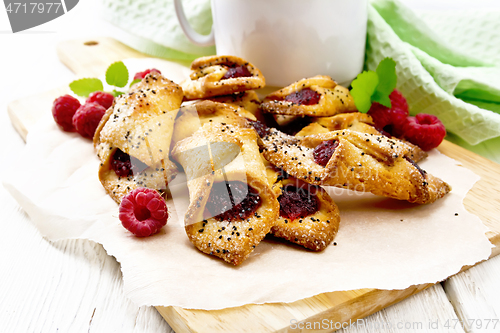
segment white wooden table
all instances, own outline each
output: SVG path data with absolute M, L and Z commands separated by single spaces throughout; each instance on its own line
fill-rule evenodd
M 51 243 L 42 237 L 24 212 L 4 188 L 0 185 L 0 332 L 173 332 L 154 307 L 138 307 L 123 296 L 120 267 L 114 258 L 107 255 L 101 246 L 87 241 L 73 240 Z M 80 1 L 71 14 L 22 34 L 11 35 L 6 16 L 0 9 L 0 79 L 0 179 L 9 178 L 8 170 L 16 163 L 16 155 L 24 148 L 24 143 L 10 124 L 6 110 L 9 101 L 66 84 L 73 79 L 72 74 L 59 62 L 55 53 L 55 46 L 59 40 L 90 36 L 107 35 L 120 39 L 126 38 L 126 34 L 100 19 L 93 20 L 89 25 L 89 19 L 99 8 L 99 0 Z M 498 282 L 500 275 L 500 255 L 379 312 L 359 322 L 356 326 L 343 331 L 351 332 L 500 332 L 500 287 Z M 417 8 L 447 8 L 443 6 L 463 6 L 465 1 L 426 1 L 406 0 L 410 6 Z M 476 7 L 500 7 L 499 2 L 483 0 L 474 2 Z M 33 172 L 37 172 L 37 161 L 33 161 Z M 459 322 L 464 322 L 465 330 Z

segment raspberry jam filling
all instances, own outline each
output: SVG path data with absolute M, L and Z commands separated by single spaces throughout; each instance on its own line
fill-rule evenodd
M 306 88 L 291 94 L 285 97 L 285 101 L 286 101 L 294 103 L 301 105 L 313 105 L 318 103 L 320 99 L 321 95 L 315 91 L 308 88 Z
M 135 173 L 139 173 L 147 168 L 147 165 L 143 163 L 139 160 L 125 153 L 119 149 L 116 149 L 111 159 L 111 167 L 119 177 L 126 177 L 131 176 Z
M 237 181 L 230 181 L 228 182 L 224 182 L 214 183 L 206 205 L 207 210 L 217 219 L 221 221 L 243 220 L 254 214 L 256 210 L 260 207 L 262 200 L 255 189 L 243 182 Z
M 424 178 L 425 180 L 426 176 L 426 171 L 420 168 L 420 166 L 413 161 L 413 160 L 406 156 L 404 156 L 404 159 L 411 163 L 419 172 Z
M 230 67 L 229 66 L 228 70 L 222 78 L 223 80 L 226 79 L 244 77 L 251 77 L 252 75 L 249 71 L 246 65 L 238 65 L 240 66 Z
M 292 186 L 286 186 L 283 191 L 278 200 L 280 204 L 280 216 L 293 220 L 298 218 L 302 218 L 315 213 L 318 209 L 318 201 L 315 195 L 309 192 L 309 190 Z
M 315 148 L 313 153 L 314 161 L 318 164 L 324 167 L 325 167 L 338 146 L 339 145 L 338 141 L 334 140 L 326 140 L 328 141 L 324 141 Z
M 261 122 L 257 120 L 255 121 L 252 120 L 247 118 L 247 120 L 249 123 L 261 138 L 263 138 L 269 134 L 271 129 Z

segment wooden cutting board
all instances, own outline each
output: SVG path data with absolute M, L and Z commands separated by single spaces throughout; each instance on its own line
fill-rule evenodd
M 251 305 L 214 311 L 196 310 L 189 310 L 177 307 L 156 307 L 159 312 L 176 332 L 276 332 L 295 331 L 290 329 L 290 320 L 319 323 L 325 320 L 342 323 L 365 317 L 431 286 L 431 284 L 425 284 L 410 287 L 404 290 L 388 290 L 366 289 L 325 293 L 291 303 L 278 303 L 259 305 Z M 500 194 L 500 165 L 446 141 L 438 149 L 444 154 L 458 161 L 481 176 L 481 180 L 476 183 L 464 200 L 464 204 L 468 211 L 480 217 L 482 221 L 490 230 L 487 235 L 491 242 L 496 245 L 492 252 L 492 257 L 500 253 Z M 95 38 L 97 39 L 74 40 L 61 43 L 57 50 L 60 60 L 79 77 L 96 77 L 102 75 L 112 62 L 129 58 L 140 58 L 148 57 L 110 38 Z M 8 107 L 8 112 L 14 126 L 20 134 L 25 139 L 31 125 L 35 123 L 43 113 L 50 112 L 52 101 L 57 97 L 70 92 L 68 87 L 53 90 L 12 102 Z

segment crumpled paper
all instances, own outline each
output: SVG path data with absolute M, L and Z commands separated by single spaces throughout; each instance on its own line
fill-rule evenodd
M 416 284 L 439 282 L 456 273 L 465 265 L 472 265 L 489 257 L 492 246 L 485 235 L 486 229 L 478 217 L 467 212 L 462 203 L 467 192 L 479 178 L 471 171 L 460 166 L 456 162 L 434 150 L 421 166 L 429 172 L 447 181 L 453 188 L 452 192 L 431 205 L 417 205 L 364 193 L 358 193 L 336 188 L 327 188 L 340 209 L 341 221 L 339 232 L 333 243 L 324 252 L 316 253 L 274 238 L 265 239 L 242 265 L 236 267 L 200 252 L 189 242 L 183 227 L 183 216 L 188 203 L 187 188 L 179 182 L 174 190 L 177 200 L 168 200 L 170 218 L 167 225 L 156 235 L 146 238 L 137 238 L 121 226 L 118 216 L 118 206 L 105 192 L 97 177 L 99 163 L 91 142 L 73 133 L 61 132 L 51 118 L 49 110 L 38 110 L 46 114 L 40 123 L 29 129 L 26 147 L 4 185 L 29 215 L 43 236 L 53 241 L 71 238 L 88 239 L 102 244 L 109 255 L 113 255 L 121 265 L 126 295 L 139 305 L 168 306 L 211 310 L 239 306 L 252 303 L 291 302 L 325 292 L 366 288 L 403 289 Z M 182 79 L 183 69 L 176 64 L 145 59 L 125 62 L 131 73 L 154 66 L 178 83 Z

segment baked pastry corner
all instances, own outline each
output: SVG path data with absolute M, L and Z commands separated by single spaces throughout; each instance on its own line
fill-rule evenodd
M 265 86 L 265 79 L 261 71 L 251 63 L 239 57 L 233 56 L 224 56 L 216 55 L 198 58 L 192 62 L 191 67 L 192 72 L 189 78 L 181 83 L 185 96 L 185 100 L 191 100 L 231 94 L 244 91 L 261 88 Z

